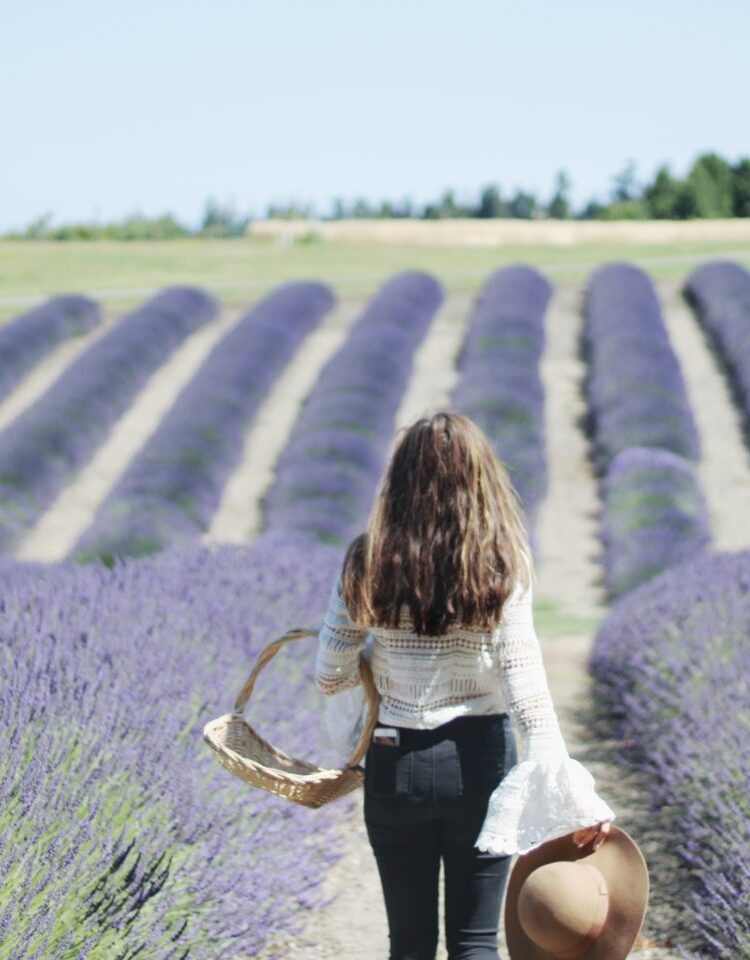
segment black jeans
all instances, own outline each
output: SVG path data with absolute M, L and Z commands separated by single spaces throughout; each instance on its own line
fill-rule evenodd
M 446 944 L 450 960 L 497 960 L 498 917 L 513 857 L 484 854 L 474 847 L 486 813 L 489 795 L 517 761 L 516 748 L 508 714 L 460 717 L 432 730 L 401 729 L 399 746 L 371 743 L 366 757 L 364 811 L 367 830 L 380 875 L 389 927 L 390 960 L 434 960 L 438 938 L 438 882 L 441 858 L 444 871 Z

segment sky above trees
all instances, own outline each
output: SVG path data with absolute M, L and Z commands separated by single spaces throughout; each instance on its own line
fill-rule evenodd
M 732 163 L 746 153 L 746 39 L 750 32 L 750 6 L 742 0 L 667 0 L 604 4 L 587 0 L 529 2 L 392 0 L 365 5 L 333 0 L 264 3 L 242 0 L 93 3 L 89 0 L 28 0 L 4 11 L 0 45 L 0 85 L 3 113 L 0 231 L 20 227 L 48 212 L 55 221 L 116 219 L 138 211 L 152 217 L 169 210 L 185 222 L 200 223 L 208 197 L 257 217 L 271 204 L 311 203 L 324 214 L 338 197 L 427 203 L 453 188 L 458 203 L 474 202 L 484 184 L 497 184 L 505 195 L 526 190 L 549 202 L 559 170 L 567 171 L 573 205 L 611 196 L 613 176 L 632 158 L 639 182 L 651 181 L 661 163 L 683 178 L 698 154 L 714 150 Z

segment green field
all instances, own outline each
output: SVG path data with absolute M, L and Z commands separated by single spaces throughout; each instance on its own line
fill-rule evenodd
M 452 291 L 475 291 L 492 269 L 518 261 L 538 266 L 554 281 L 582 280 L 596 263 L 625 259 L 640 264 L 656 277 L 682 277 L 704 256 L 727 255 L 750 266 L 750 251 L 745 244 L 688 242 L 668 245 L 645 244 L 580 244 L 568 246 L 532 246 L 462 247 L 337 243 L 325 242 L 281 244 L 277 242 L 247 238 L 216 240 L 192 238 L 165 242 L 0 242 L 0 317 L 6 318 L 27 309 L 36 298 L 63 292 L 89 293 L 111 310 L 122 311 L 160 287 L 172 283 L 195 284 L 213 292 L 228 304 L 243 304 L 279 282 L 302 277 L 328 281 L 343 294 L 361 295 L 370 293 L 385 276 L 404 269 L 417 268 L 431 271 Z

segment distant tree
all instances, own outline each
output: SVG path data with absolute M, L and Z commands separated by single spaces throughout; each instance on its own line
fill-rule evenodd
M 649 213 L 648 207 L 645 201 L 639 198 L 634 198 L 629 200 L 614 202 L 603 207 L 597 216 L 597 219 L 604 220 L 634 220 L 649 219 Z
M 454 190 L 446 190 L 443 195 L 438 205 L 439 217 L 446 219 L 460 217 L 465 213 L 456 201 Z
M 605 205 L 596 199 L 590 199 L 577 215 L 576 219 L 587 220 L 598 219 L 605 207 Z
M 66 224 L 50 229 L 47 235 L 48 238 L 57 241 L 69 241 L 102 239 L 102 227 L 97 224 L 81 222 L 78 223 Z
M 698 157 L 687 175 L 683 197 L 682 210 L 686 217 L 705 218 L 723 218 L 732 216 L 734 207 L 733 186 L 733 174 L 730 165 L 716 153 L 707 153 Z
M 394 216 L 401 218 L 409 218 L 414 216 L 413 204 L 410 198 L 406 197 L 395 207 Z
M 673 177 L 667 165 L 663 165 L 658 170 L 652 183 L 646 186 L 644 193 L 644 197 L 650 217 L 657 219 L 678 219 L 681 215 L 681 198 L 684 188 L 680 181 Z
M 249 217 L 242 218 L 237 215 L 232 205 L 228 204 L 223 206 L 210 197 L 206 204 L 200 230 L 201 235 L 217 237 L 223 237 L 240 236 L 244 234 L 250 221 Z
M 533 193 L 525 192 L 519 189 L 511 199 L 508 206 L 509 217 L 523 219 L 532 219 L 538 214 L 539 208 L 539 204 L 536 197 Z
M 438 201 L 426 204 L 423 209 L 422 216 L 423 219 L 445 219 L 470 216 L 472 215 L 472 210 L 458 204 L 453 190 L 446 190 Z
M 157 217 L 149 217 L 136 212 L 121 221 L 105 223 L 91 222 L 78 222 L 63 224 L 56 227 L 51 226 L 49 214 L 37 219 L 18 237 L 25 239 L 45 239 L 58 241 L 93 240 L 117 240 L 121 241 L 140 240 L 165 240 L 189 235 L 190 231 L 171 214 L 167 213 Z
M 732 169 L 732 178 L 733 212 L 735 217 L 750 217 L 750 158 L 742 158 Z
M 499 189 L 493 185 L 489 185 L 482 189 L 478 205 L 475 212 L 476 217 L 481 218 L 498 218 L 503 217 L 506 213 L 506 208 L 501 196 Z
M 312 205 L 300 203 L 295 201 L 291 201 L 283 204 L 272 204 L 268 206 L 266 213 L 266 219 L 272 219 L 295 220 L 300 219 L 304 220 L 309 219 L 313 216 L 314 211 Z
M 333 199 L 332 208 L 331 219 L 338 220 L 347 218 L 347 210 L 345 201 L 341 198 L 338 197 Z
M 622 171 L 613 177 L 612 200 L 616 203 L 618 203 L 636 199 L 638 192 L 638 187 L 636 177 L 636 165 L 634 160 L 629 159 Z
M 557 174 L 555 182 L 555 191 L 547 209 L 548 214 L 551 218 L 560 219 L 569 219 L 571 214 L 571 210 L 569 198 L 569 193 L 571 185 L 570 179 L 565 171 L 561 170 Z
M 120 224 L 111 224 L 102 229 L 107 238 L 121 240 L 166 240 L 188 235 L 189 231 L 171 214 L 168 213 L 156 218 L 150 218 L 139 215 L 130 216 Z
M 363 198 L 358 198 L 354 203 L 351 212 L 351 216 L 355 218 L 369 218 L 373 217 L 375 212 L 367 200 Z
M 50 225 L 53 215 L 49 212 L 40 216 L 31 222 L 25 229 L 23 233 L 24 239 L 43 239 L 49 235 L 50 229 Z
M 227 215 L 227 211 L 218 204 L 213 198 L 209 198 L 206 203 L 201 225 L 201 231 L 205 232 L 216 226 L 220 226 L 225 223 Z

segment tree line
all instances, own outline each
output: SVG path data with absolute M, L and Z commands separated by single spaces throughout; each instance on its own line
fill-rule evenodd
M 191 229 L 169 213 L 153 218 L 137 215 L 106 224 L 83 222 L 53 226 L 51 213 L 38 218 L 23 230 L 5 233 L 7 239 L 77 240 L 96 239 L 125 240 L 163 240 L 186 236 L 235 237 L 244 235 L 252 219 L 313 219 L 334 220 L 363 218 L 424 219 L 477 218 L 613 220 L 723 218 L 750 217 L 750 158 L 742 158 L 732 164 L 715 152 L 699 154 L 683 178 L 673 175 L 668 165 L 662 165 L 650 181 L 638 182 L 635 163 L 631 160 L 612 178 L 609 196 L 605 200 L 592 199 L 576 210 L 570 200 L 571 180 L 565 169 L 557 173 L 551 194 L 546 200 L 533 192 L 517 189 L 505 195 L 498 184 L 488 184 L 481 189 L 475 200 L 460 201 L 454 190 L 447 190 L 437 199 L 418 206 L 410 200 L 372 202 L 361 197 L 350 201 L 335 197 L 328 212 L 320 215 L 312 204 L 270 204 L 261 218 L 238 214 L 232 205 L 208 200 L 198 228 Z
M 662 219 L 729 218 L 750 216 L 750 158 L 742 158 L 734 165 L 715 153 L 706 153 L 697 157 L 685 176 L 680 178 L 673 175 L 668 165 L 662 165 L 650 181 L 639 183 L 635 164 L 631 159 L 613 178 L 609 197 L 603 201 L 592 199 L 576 210 L 570 200 L 571 181 L 566 170 L 558 171 L 550 198 L 545 200 L 533 192 L 518 189 L 505 197 L 497 184 L 490 184 L 482 188 L 475 201 L 459 202 L 454 191 L 447 189 L 439 199 L 417 207 L 408 198 L 400 202 L 384 201 L 373 204 L 362 198 L 349 203 L 339 198 L 333 200 L 331 214 L 323 219 L 386 218 L 448 219 L 452 218 L 571 219 Z M 271 205 L 266 212 L 266 218 L 311 218 L 316 215 L 313 206 Z

